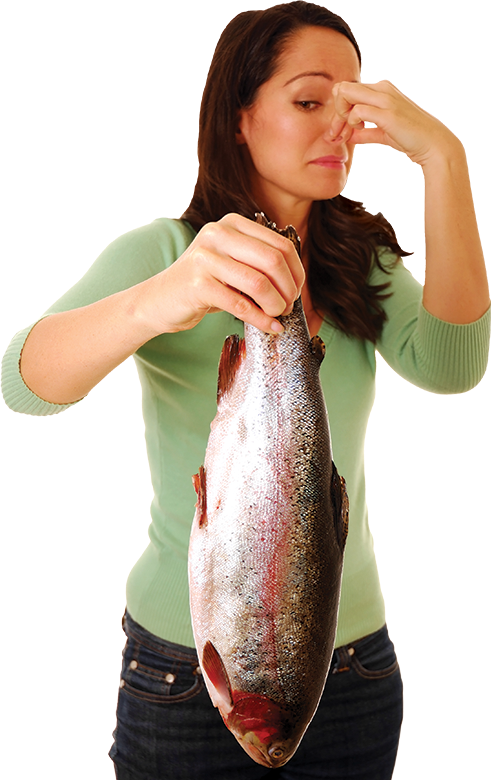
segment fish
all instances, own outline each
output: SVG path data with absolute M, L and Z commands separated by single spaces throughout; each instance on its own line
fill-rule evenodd
M 270 335 L 245 323 L 243 339 L 231 334 L 224 343 L 219 364 L 216 415 L 211 424 L 204 462 L 192 481 L 198 497 L 190 537 L 188 562 L 191 619 L 200 666 L 210 699 L 241 746 L 256 763 L 273 769 L 282 766 L 293 756 L 317 708 L 325 684 L 333 652 L 337 624 L 344 552 L 348 530 L 349 503 L 344 479 L 340 477 L 333 462 L 327 410 L 318 373 L 326 349 L 320 337 L 310 338 L 300 296 L 289 314 L 279 318 L 285 330 L 279 335 Z M 293 226 L 280 230 L 262 214 L 256 220 L 293 240 L 299 254 L 300 242 Z

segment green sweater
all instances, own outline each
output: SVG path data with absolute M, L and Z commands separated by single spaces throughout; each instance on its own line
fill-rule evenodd
M 203 461 L 211 422 L 216 412 L 217 367 L 223 342 L 230 332 L 243 333 L 243 324 L 224 312 L 209 314 L 192 330 L 162 335 L 147 342 L 134 356 L 141 381 L 148 456 L 155 495 L 151 506 L 150 543 L 130 573 L 127 584 L 127 608 L 133 618 L 151 632 L 172 642 L 194 646 L 188 603 L 187 546 L 196 498 L 191 479 Z M 346 550 L 336 646 L 342 645 L 379 629 L 385 622 L 383 598 L 381 594 L 365 500 L 364 439 L 375 391 L 375 345 L 348 336 L 324 321 L 319 334 L 327 347 L 320 374 L 330 420 L 334 459 L 339 473 L 345 477 L 350 501 L 350 529 Z M 375 264 L 368 282 L 375 285 L 391 279 L 392 296 L 383 303 L 389 317 L 376 347 L 382 356 L 402 376 L 421 388 L 440 393 L 462 393 L 480 382 L 486 367 L 489 340 L 490 312 L 471 325 L 453 325 L 431 316 L 421 305 L 422 288 L 400 262 L 388 278 Z M 129 232 L 110 244 L 80 281 L 49 309 L 48 314 L 80 307 L 141 282 L 169 266 L 184 251 L 196 234 L 186 222 L 159 218 L 147 226 Z M 26 388 L 19 371 L 20 354 L 30 327 L 15 336 L 4 357 L 2 383 L 5 400 L 14 411 L 49 416 L 71 406 L 47 403 Z M 394 259 L 390 254 L 381 254 L 384 262 Z

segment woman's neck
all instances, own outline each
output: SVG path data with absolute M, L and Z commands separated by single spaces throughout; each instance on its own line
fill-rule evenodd
M 267 197 L 267 193 L 262 192 L 256 198 L 256 202 L 261 204 L 261 209 L 271 221 L 275 222 L 278 228 L 282 229 L 288 225 L 293 225 L 298 233 L 302 245 L 305 244 L 308 232 L 308 223 L 312 202 L 284 199 L 280 203 L 278 199 L 272 199 Z

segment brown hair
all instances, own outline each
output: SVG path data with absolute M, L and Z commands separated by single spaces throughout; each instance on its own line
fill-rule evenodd
M 249 178 L 235 136 L 239 110 L 253 106 L 259 87 L 272 76 L 279 57 L 288 39 L 304 26 L 319 26 L 333 29 L 348 38 L 354 47 L 361 63 L 359 47 L 348 25 L 337 15 L 320 6 L 299 0 L 260 11 L 249 11 L 239 14 L 227 25 L 218 42 L 210 68 L 201 103 L 198 146 L 199 170 L 194 195 L 188 208 L 182 216 L 198 230 L 207 222 L 218 220 L 227 213 L 235 212 L 251 218 L 263 207 L 253 199 Z M 373 215 L 366 211 L 362 204 L 339 195 L 331 199 L 314 202 L 309 216 L 308 233 L 309 264 L 308 269 L 308 285 L 314 309 L 347 334 L 375 342 L 386 318 L 380 302 L 388 296 L 389 282 L 376 286 L 368 285 L 367 278 L 374 261 L 381 267 L 377 249 L 387 247 L 399 256 L 409 255 L 400 248 L 393 229 L 381 214 Z

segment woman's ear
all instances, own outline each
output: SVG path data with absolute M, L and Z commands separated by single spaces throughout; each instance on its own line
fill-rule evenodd
M 243 117 L 243 113 L 244 112 L 240 111 L 237 118 L 237 128 L 235 133 L 236 145 L 242 145 L 246 143 L 245 137 L 242 131 Z

